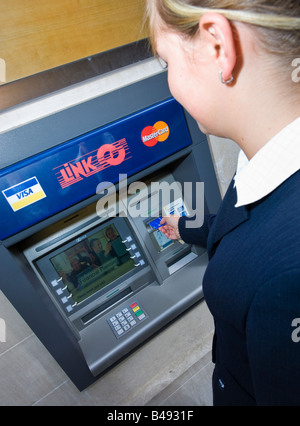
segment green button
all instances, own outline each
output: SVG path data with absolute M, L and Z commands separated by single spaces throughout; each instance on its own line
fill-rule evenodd
M 138 317 L 143 314 L 143 311 L 141 310 L 138 311 L 134 314 Z

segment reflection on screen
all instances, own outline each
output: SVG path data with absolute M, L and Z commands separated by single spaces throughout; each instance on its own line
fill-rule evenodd
M 53 266 L 63 280 L 74 300 L 78 304 L 115 281 L 119 278 L 135 268 L 135 263 L 131 258 L 114 225 L 110 225 L 103 229 L 75 244 L 70 248 L 50 259 Z

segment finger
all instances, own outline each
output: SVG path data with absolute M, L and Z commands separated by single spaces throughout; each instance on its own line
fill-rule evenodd
M 160 223 L 160 225 L 163 225 L 167 223 L 167 218 L 165 217 L 163 217 Z

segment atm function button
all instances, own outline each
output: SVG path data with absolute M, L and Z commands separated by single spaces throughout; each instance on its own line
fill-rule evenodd
M 130 305 L 131 310 L 132 309 L 137 306 L 137 303 L 132 303 L 134 304 Z
M 66 308 L 67 312 L 69 313 L 73 311 L 73 307 L 70 305 L 69 304 Z
M 142 259 L 140 260 L 139 261 L 139 262 L 135 264 L 135 268 L 136 267 L 144 266 L 145 265 L 145 261 Z M 133 257 L 136 258 L 136 256 Z
M 145 315 L 141 309 L 139 307 L 139 310 L 135 312 L 135 315 L 139 318 L 137 319 L 141 320 L 145 318 Z
M 126 239 L 122 241 L 123 244 L 130 243 L 134 240 L 133 239 L 131 236 L 127 236 L 129 237 L 126 237 Z
M 146 318 L 146 316 L 140 307 L 137 305 L 136 307 L 132 309 L 138 319 L 141 321 Z
M 142 311 L 138 314 L 140 315 L 136 314 L 138 315 L 138 319 L 141 321 L 147 317 L 145 315 Z

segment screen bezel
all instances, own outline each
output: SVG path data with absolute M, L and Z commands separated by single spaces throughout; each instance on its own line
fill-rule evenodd
M 42 278 L 48 289 L 59 305 L 62 309 L 65 315 L 70 316 L 91 304 L 94 306 L 94 302 L 98 299 L 102 299 L 107 296 L 106 303 L 109 298 L 108 296 L 117 293 L 118 288 L 123 291 L 130 286 L 135 275 L 148 266 L 148 264 L 142 248 L 138 242 L 127 218 L 115 217 L 117 218 L 111 218 L 101 223 L 86 230 L 80 234 L 73 237 L 71 236 L 68 240 L 52 249 L 47 253 L 37 259 L 34 260 L 34 265 Z M 55 281 L 60 280 L 60 276 L 53 265 L 51 259 L 67 251 L 81 242 L 92 237 L 110 226 L 113 225 L 124 242 L 128 237 L 132 237 L 132 242 L 127 246 L 130 247 L 134 242 L 144 261 L 144 264 L 134 268 L 110 283 L 103 288 L 97 291 L 75 306 L 71 312 L 68 312 L 61 301 L 61 297 L 57 293 L 57 288 L 51 284 Z M 72 304 L 75 302 L 69 302 Z

